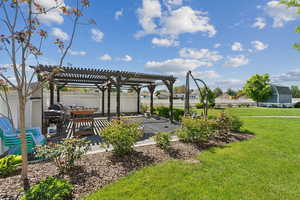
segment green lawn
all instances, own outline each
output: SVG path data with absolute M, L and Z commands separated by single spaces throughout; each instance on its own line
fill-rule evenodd
M 228 108 L 225 110 L 235 115 L 242 116 L 300 116 L 300 109 L 294 108 L 258 108 L 252 107 L 254 108 Z M 224 110 L 225 109 L 210 109 L 209 112 L 210 115 L 214 115 Z M 201 111 L 203 110 L 198 110 Z
M 142 200 L 146 199 L 157 200 L 193 200 L 206 199 L 213 200 L 218 199 L 222 200 L 226 199 L 230 200 L 241 199 L 250 200 L 255 199 L 260 200 L 262 199 L 271 200 L 275 199 L 290 200 L 300 199 L 300 119 L 267 119 L 243 118 L 245 123 L 244 128 L 256 134 L 256 138 L 247 141 L 231 144 L 223 148 L 216 148 L 206 151 L 198 156 L 201 162 L 198 164 L 189 164 L 182 161 L 170 161 L 155 166 L 151 166 L 134 173 L 127 177 L 120 180 L 113 184 L 109 185 L 95 193 L 90 195 L 85 199 L 118 200 Z M 279 110 L 263 111 L 272 115 L 282 112 Z M 250 114 L 257 115 L 257 111 L 251 108 Z M 285 115 L 295 113 L 292 109 L 287 112 L 283 112 Z M 240 108 L 234 111 L 235 112 L 240 112 Z

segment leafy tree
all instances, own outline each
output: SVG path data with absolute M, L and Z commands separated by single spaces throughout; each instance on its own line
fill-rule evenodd
M 216 97 L 218 97 L 222 95 L 223 93 L 222 89 L 220 88 L 215 88 L 213 91 Z
M 211 105 L 213 105 L 215 102 L 216 95 L 215 94 L 212 90 L 208 88 L 206 92 L 206 89 L 205 88 L 201 88 L 200 97 L 200 103 L 204 104 L 205 103 L 206 95 L 207 95 L 208 104 Z
M 291 86 L 292 97 L 295 98 L 300 98 L 300 90 L 298 86 L 292 85 L 294 86 Z
M 230 88 L 228 90 L 227 88 L 226 94 L 227 94 L 232 97 L 235 97 L 237 95 L 237 91 L 234 90 Z
M 28 162 L 26 145 L 25 124 L 25 106 L 30 96 L 44 86 L 46 82 L 50 80 L 55 74 L 61 72 L 60 68 L 64 63 L 64 61 L 74 41 L 77 29 L 80 24 L 95 24 L 95 20 L 90 20 L 86 23 L 79 20 L 83 17 L 84 10 L 90 5 L 89 0 L 69 0 L 49 0 L 45 1 L 29 0 L 0 0 L 0 50 L 1 58 L 9 58 L 9 64 L 4 66 L 0 66 L 0 78 L 11 88 L 17 92 L 18 98 L 19 114 L 18 112 L 19 120 L 18 118 L 20 132 L 22 155 L 22 167 L 21 178 L 25 190 L 29 190 L 29 182 L 27 174 L 28 170 Z M 35 59 L 36 65 L 40 65 L 40 57 L 45 55 L 43 53 L 46 48 L 49 48 L 49 44 L 43 45 L 47 40 L 47 35 L 46 26 L 39 20 L 46 15 L 53 11 L 61 13 L 62 16 L 67 16 L 71 23 L 70 29 L 70 36 L 67 42 L 57 38 L 52 42 L 58 49 L 60 56 L 58 57 L 57 68 L 54 72 L 42 74 L 38 77 L 40 81 L 36 84 L 32 84 L 36 79 L 36 72 L 32 72 L 28 65 L 33 63 L 31 58 Z M 12 74 L 14 81 L 8 77 Z
M 243 89 L 247 95 L 248 96 L 258 104 L 258 102 L 261 102 L 265 100 L 271 95 L 272 91 L 270 84 L 269 85 L 270 79 L 268 74 L 258 75 L 260 74 L 255 74 L 247 80 L 246 84 L 244 85 Z
M 297 13 L 299 16 L 300 12 L 300 4 L 298 0 L 281 0 L 281 3 L 286 5 L 289 8 L 295 8 L 297 9 Z M 295 43 L 293 47 L 298 50 L 300 50 L 300 43 Z M 295 28 L 295 32 L 299 34 L 300 34 L 300 26 L 298 26 Z

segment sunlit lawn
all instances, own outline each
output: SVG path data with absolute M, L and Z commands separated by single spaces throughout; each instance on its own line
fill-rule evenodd
M 300 116 L 300 109 L 298 108 L 261 108 L 251 107 L 249 108 L 226 108 L 225 110 L 235 115 L 242 116 Z M 209 112 L 210 115 L 215 115 L 220 112 L 224 110 L 225 109 L 210 109 Z M 200 112 L 203 110 L 197 109 L 198 112 Z
M 275 199 L 290 200 L 300 199 L 300 123 L 300 119 L 266 119 L 244 118 L 244 128 L 256 134 L 256 138 L 247 141 L 231 144 L 223 148 L 217 148 L 208 150 L 200 154 L 198 158 L 201 162 L 198 164 L 191 164 L 181 161 L 171 161 L 154 166 L 148 167 L 130 175 L 113 184 L 109 185 L 95 193 L 90 195 L 85 199 L 105 199 L 109 200 L 116 199 L 140 200 L 144 199 L 161 200 L 165 199 L 180 200 L 218 199 L 222 200 L 226 199 L 230 200 L 241 199 L 251 200 L 252 199 L 263 200 L 261 199 L 271 200 Z M 267 115 L 294 115 L 300 112 L 300 110 L 290 109 L 283 110 L 281 109 L 250 109 L 239 115 Z M 230 110 L 233 112 L 241 113 L 244 108 Z

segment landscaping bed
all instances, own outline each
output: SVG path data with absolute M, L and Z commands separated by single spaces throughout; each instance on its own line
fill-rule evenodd
M 178 142 L 172 143 L 171 148 L 166 151 L 162 150 L 155 145 L 144 146 L 135 148 L 132 153 L 121 158 L 116 157 L 110 152 L 85 155 L 79 164 L 81 167 L 69 175 L 64 175 L 64 177 L 74 185 L 73 196 L 74 199 L 78 199 L 106 185 L 114 182 L 122 177 L 127 176 L 129 173 L 150 165 L 173 159 L 177 159 L 184 160 L 190 163 L 197 163 L 199 160 L 195 160 L 195 156 L 201 151 L 214 146 L 222 146 L 228 143 L 245 140 L 254 137 L 253 135 L 242 133 L 231 133 L 226 138 L 220 137 L 211 139 L 210 141 L 204 144 L 198 144 Z M 21 189 L 20 174 L 5 178 L 0 178 L 0 199 L 18 199 L 22 194 Z M 29 171 L 28 175 L 32 185 L 37 184 L 40 180 L 49 176 L 58 176 L 58 171 L 52 162 L 44 162 L 40 163 L 32 164 L 29 167 Z

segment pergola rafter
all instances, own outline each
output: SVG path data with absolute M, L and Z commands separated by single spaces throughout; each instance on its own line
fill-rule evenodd
M 90 68 L 62 67 L 53 66 L 45 65 L 40 65 L 36 67 L 33 67 L 37 74 L 51 73 L 58 69 L 61 71 L 53 75 L 53 76 L 49 82 L 50 96 L 50 106 L 54 104 L 54 87 L 56 84 L 57 94 L 57 100 L 59 104 L 60 99 L 59 94 L 59 90 L 63 87 L 80 87 L 97 88 L 102 91 L 102 112 L 104 115 L 104 94 L 107 90 L 107 114 L 110 119 L 110 94 L 112 88 L 116 88 L 117 96 L 117 109 L 116 107 L 118 118 L 121 114 L 120 107 L 120 94 L 122 88 L 133 88 L 137 92 L 138 98 L 138 108 L 140 105 L 140 94 L 141 88 L 148 88 L 150 92 L 151 96 L 151 100 L 150 107 L 151 113 L 153 113 L 153 94 L 156 86 L 162 83 L 166 85 L 169 91 L 170 95 L 170 116 L 171 122 L 173 119 L 173 86 L 176 79 L 174 76 L 170 76 L 162 75 L 141 73 L 124 71 Z

